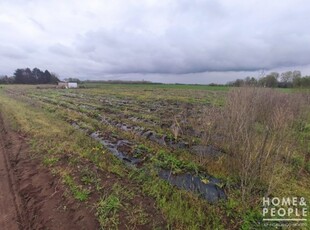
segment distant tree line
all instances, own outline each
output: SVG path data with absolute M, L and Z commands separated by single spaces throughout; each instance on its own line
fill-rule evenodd
M 44 72 L 37 68 L 32 69 L 31 71 L 28 67 L 23 69 L 16 69 L 14 73 L 14 76 L 11 77 L 5 76 L 0 77 L 0 84 L 56 84 L 60 81 L 56 75 L 56 74 L 51 73 L 47 70 L 44 71 Z
M 290 71 L 284 72 L 280 74 L 276 72 L 272 72 L 263 77 L 257 79 L 253 77 L 247 77 L 244 79 L 238 79 L 232 82 L 230 82 L 227 84 L 233 86 L 237 86 L 237 87 L 246 85 L 253 86 L 257 86 L 273 88 L 277 87 L 282 88 L 310 88 L 310 76 L 306 76 L 302 77 L 301 72 L 296 70 L 294 71 Z
M 137 81 L 132 80 L 134 81 L 126 80 L 86 80 L 82 82 L 85 83 L 100 83 L 117 84 L 163 84 L 161 83 L 157 83 L 149 81 L 141 80 L 142 81 L 137 80 Z

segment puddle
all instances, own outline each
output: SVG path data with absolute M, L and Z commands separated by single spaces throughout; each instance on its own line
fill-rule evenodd
M 172 174 L 171 171 L 167 170 L 160 170 L 159 175 L 159 177 L 165 180 L 171 184 L 181 189 L 194 192 L 198 194 L 203 198 L 209 202 L 211 203 L 215 203 L 219 201 L 219 200 L 226 199 L 226 195 L 223 190 L 217 185 L 220 184 L 220 180 L 210 176 L 207 176 L 204 180 L 197 176 L 194 176 L 189 173 L 182 174 L 176 175 Z

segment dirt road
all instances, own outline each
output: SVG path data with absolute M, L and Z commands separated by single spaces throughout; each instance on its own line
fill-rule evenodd
M 19 225 L 21 224 L 19 209 L 19 205 L 14 194 L 13 190 L 12 177 L 10 170 L 9 171 L 6 149 L 6 145 L 1 137 L 0 144 L 0 225 L 5 229 L 19 229 Z M 3 127 L 1 127 L 1 133 L 4 133 Z
M 0 229 L 4 230 L 47 229 L 99 229 L 93 210 L 67 196 L 64 196 L 65 189 L 60 182 L 58 178 L 54 177 L 38 160 L 31 157 L 28 150 L 26 138 L 19 133 L 12 131 L 4 121 L 0 112 Z

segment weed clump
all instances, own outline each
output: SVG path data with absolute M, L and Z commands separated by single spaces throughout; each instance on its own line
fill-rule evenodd
M 176 157 L 162 150 L 160 150 L 157 154 L 156 156 L 152 157 L 152 161 L 156 164 L 155 165 L 164 169 L 171 170 L 172 173 L 176 174 L 188 171 L 190 171 L 198 173 L 198 167 L 195 163 L 191 162 L 186 162 L 182 160 L 177 159 Z
M 97 209 L 96 216 L 97 214 L 99 220 L 100 226 L 104 229 L 107 227 L 114 229 L 117 229 L 117 226 L 119 222 L 119 219 L 118 212 L 121 207 L 121 203 L 120 199 L 116 196 L 112 194 L 108 196 L 103 196 L 99 201 L 97 205 Z

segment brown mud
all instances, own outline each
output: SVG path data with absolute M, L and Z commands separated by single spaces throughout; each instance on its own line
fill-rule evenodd
M 21 134 L 12 130 L 3 119 L 0 113 L 0 228 L 5 230 L 50 229 L 100 229 L 99 225 L 96 219 L 93 207 L 89 207 L 84 203 L 80 203 L 65 195 L 65 189 L 57 177 L 52 175 L 50 171 L 42 165 L 38 159 L 33 158 L 29 151 L 27 144 L 27 138 Z

